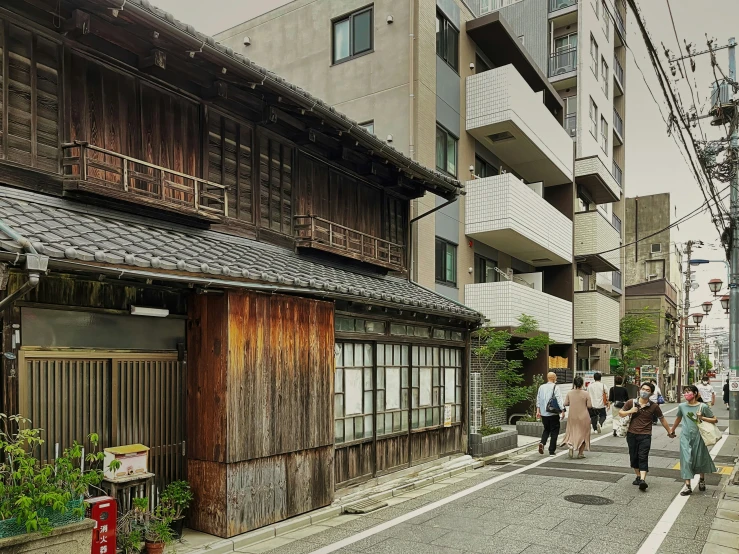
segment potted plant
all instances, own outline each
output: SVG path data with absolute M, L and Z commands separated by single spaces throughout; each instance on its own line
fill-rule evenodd
M 155 509 L 155 513 L 150 516 L 144 529 L 143 535 L 146 546 L 146 552 L 149 554 L 159 554 L 163 553 L 166 546 L 174 541 L 174 535 L 171 527 L 172 519 L 165 515 L 158 515 Z
M 43 443 L 40 429 L 29 428 L 30 421 L 22 416 L 0 414 L 0 453 L 5 463 L 0 464 L 0 538 L 40 531 L 47 534 L 53 528 L 84 520 L 85 511 L 83 499 L 89 488 L 99 485 L 103 478 L 103 473 L 100 469 L 104 455 L 96 450 L 100 439 L 96 433 L 88 437 L 93 449 L 83 458 L 83 446 L 76 442 L 51 463 L 41 464 L 32 451 Z
M 180 539 L 182 536 L 185 514 L 193 500 L 193 495 L 189 483 L 183 480 L 179 480 L 171 483 L 165 487 L 160 495 L 159 506 L 161 510 L 166 510 L 172 521 L 171 525 L 173 533 L 175 539 Z
M 168 505 L 159 505 L 152 512 L 149 508 L 149 500 L 146 496 L 132 499 L 132 509 L 122 516 L 119 520 L 117 528 L 117 549 L 124 554 L 138 554 L 145 544 L 147 554 L 161 554 L 166 546 L 174 541 L 174 534 L 171 528 L 172 522 L 172 512 Z

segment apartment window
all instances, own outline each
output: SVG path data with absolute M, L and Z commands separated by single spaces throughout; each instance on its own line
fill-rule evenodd
M 333 22 L 333 63 L 341 62 L 371 51 L 373 47 L 373 11 L 371 7 L 353 13 Z
M 374 134 L 374 122 L 375 121 L 372 120 L 361 123 L 359 123 L 359 126 L 368 132 Z
M 593 0 L 593 7 L 595 12 L 596 18 L 598 18 L 600 14 L 599 15 L 600 2 L 597 0 Z
M 651 244 L 651 253 L 661 253 L 662 251 L 661 243 L 655 243 Z
M 478 156 L 475 156 L 475 175 L 480 178 L 491 177 L 499 174 L 498 168 Z
M 609 12 L 607 8 L 605 0 L 602 0 L 603 12 L 603 16 L 602 20 L 603 24 L 603 29 L 606 39 L 610 41 L 610 17 Z
M 490 259 L 481 256 L 477 258 L 477 272 L 475 278 L 475 283 L 490 283 L 499 281 L 497 270 L 496 272 L 497 263 Z
M 597 80 L 598 76 L 598 57 L 599 59 L 598 51 L 599 53 L 598 45 L 593 36 L 591 34 L 590 41 L 590 47 L 591 61 L 592 63 L 591 68 Z
M 436 237 L 435 264 L 436 268 L 435 271 L 436 281 L 443 284 L 455 286 L 457 282 L 456 257 L 456 245 Z
M 453 70 L 458 71 L 458 53 L 459 31 L 439 12 L 437 12 L 436 21 L 436 49 L 437 55 L 443 59 Z
M 565 51 L 576 48 L 578 41 L 578 37 L 577 33 L 573 33 L 555 39 L 555 52 L 560 52 Z
M 589 107 L 589 113 L 591 122 L 591 126 L 590 131 L 594 138 L 597 138 L 597 132 L 598 112 L 598 108 L 591 96 Z
M 476 54 L 475 61 L 475 73 L 478 74 L 483 73 L 490 70 L 491 68 L 490 66 L 483 58 Z
M 603 57 L 601 57 L 601 74 L 603 85 L 603 90 L 607 99 L 609 96 L 609 78 L 608 80 L 609 73 L 609 69 L 607 63 Z
M 458 139 L 452 135 L 445 129 L 437 124 L 436 133 L 436 168 L 453 176 L 457 175 L 457 147 Z
M 608 124 L 605 119 L 606 118 L 601 117 L 601 146 L 604 152 L 608 153 Z

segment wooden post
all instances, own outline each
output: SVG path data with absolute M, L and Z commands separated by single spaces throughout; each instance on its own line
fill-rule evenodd
M 87 150 L 86 145 L 79 145 L 79 154 L 80 174 L 80 178 L 83 182 L 87 180 Z
M 165 185 L 164 170 L 162 169 L 158 169 L 159 173 L 159 177 L 160 195 L 162 201 L 165 201 Z
M 194 204 L 194 209 L 199 212 L 200 206 L 200 188 L 201 184 L 198 180 L 193 180 L 193 188 L 194 194 L 193 198 Z
M 123 190 L 128 192 L 129 188 L 128 167 L 128 160 L 125 158 L 121 158 L 122 162 L 122 170 Z

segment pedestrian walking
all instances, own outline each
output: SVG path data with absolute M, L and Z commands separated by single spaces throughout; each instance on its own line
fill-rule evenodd
M 611 410 L 613 425 L 613 436 L 617 436 L 617 423 L 620 421 L 619 412 L 624 406 L 629 399 L 628 394 L 628 390 L 623 385 L 623 376 L 615 376 L 615 385 L 609 391 L 608 399 L 611 405 Z
M 553 372 L 547 373 L 547 383 L 542 384 L 539 388 L 537 394 L 537 411 L 536 416 L 541 419 L 544 429 L 538 448 L 539 454 L 543 454 L 548 441 L 550 441 L 549 448 L 549 456 L 555 455 L 560 427 L 560 419 L 564 417 L 564 403 L 561 391 L 556 385 L 557 375 Z M 556 403 L 556 408 L 553 404 L 553 399 Z M 561 411 L 549 411 L 557 409 Z
M 715 401 L 715 393 L 708 376 L 704 375 L 699 383 L 697 383 L 694 385 L 697 389 L 700 397 L 699 400 L 714 407 Z
M 704 403 L 698 401 L 699 390 L 695 385 L 689 385 L 682 390 L 685 401 L 678 406 L 677 416 L 670 431 L 673 436 L 678 426 L 682 422 L 680 441 L 680 471 L 685 483 L 679 495 L 686 496 L 692 494 L 691 481 L 696 474 L 700 474 L 699 483 L 699 491 L 706 491 L 705 478 L 705 473 L 715 473 L 717 469 L 701 436 L 698 422 L 703 421 L 714 424 L 718 422 L 710 407 Z
M 650 396 L 650 401 L 657 404 L 661 405 L 665 401 L 660 402 L 660 398 L 663 396 L 656 380 L 657 379 L 650 379 L 650 381 L 654 386 L 654 392 Z M 658 421 L 656 415 L 653 415 L 653 420 L 651 424 L 656 425 Z
M 725 403 L 725 407 L 729 410 L 729 379 L 728 376 L 723 386 L 723 402 Z
M 590 430 L 591 426 L 590 409 L 592 407 L 590 395 L 582 389 L 584 383 L 582 377 L 576 376 L 574 379 L 573 389 L 568 392 L 565 398 L 564 405 L 569 407 L 567 427 L 566 433 L 561 446 L 567 446 L 569 450 L 569 457 L 573 459 L 575 450 L 578 450 L 578 458 L 584 458 L 584 450 L 590 450 Z
M 602 426 L 606 419 L 606 412 L 608 405 L 608 395 L 605 386 L 601 381 L 602 375 L 598 371 L 594 375 L 594 382 L 589 385 L 587 391 L 590 397 L 592 407 L 591 416 L 592 429 L 598 433 L 602 433 Z
M 620 417 L 630 416 L 628 431 L 626 436 L 630 459 L 630 464 L 636 475 L 636 479 L 631 484 L 639 486 L 640 490 L 645 491 L 648 487 L 646 477 L 649 470 L 648 460 L 652 436 L 652 420 L 655 415 L 660 421 L 670 437 L 674 437 L 658 404 L 651 401 L 650 397 L 655 391 L 654 383 L 648 382 L 642 385 L 640 389 L 639 398 L 628 400 L 619 412 Z

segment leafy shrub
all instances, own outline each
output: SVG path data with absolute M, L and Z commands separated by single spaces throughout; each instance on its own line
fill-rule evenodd
M 486 426 L 481 426 L 478 432 L 483 436 L 488 436 L 501 433 L 504 431 L 501 426 L 493 427 Z

